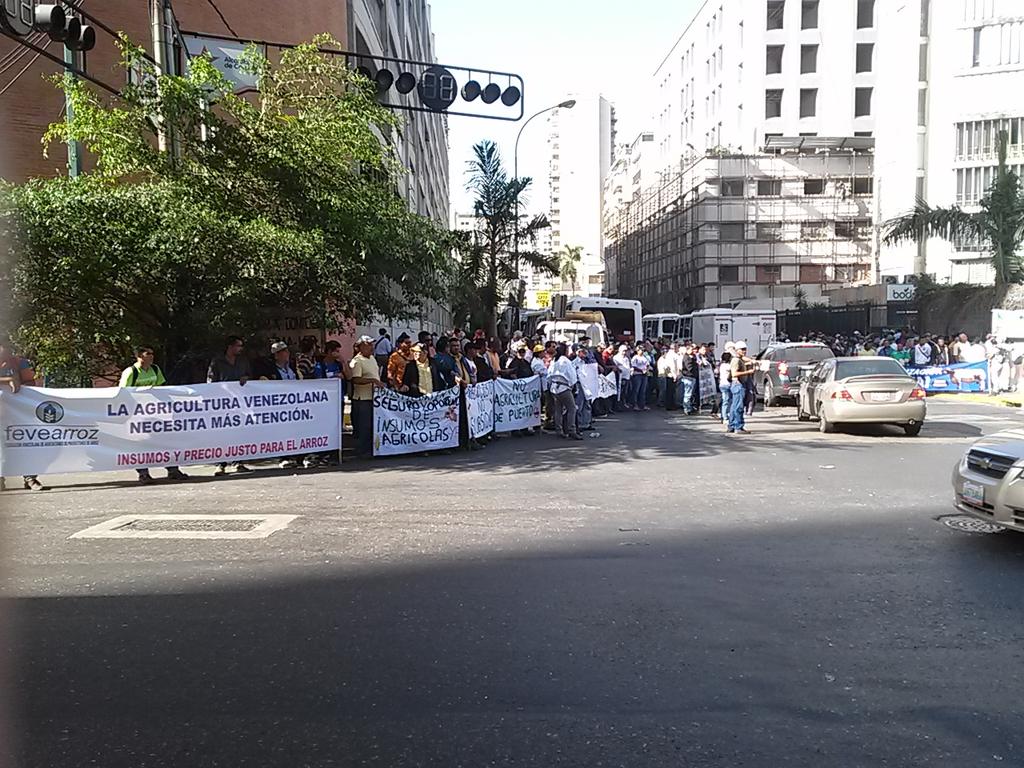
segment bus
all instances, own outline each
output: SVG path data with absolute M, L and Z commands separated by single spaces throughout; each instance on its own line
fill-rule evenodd
M 659 339 L 663 339 L 667 341 L 673 341 L 682 337 L 680 330 L 682 316 L 678 314 L 664 313 L 646 315 L 642 317 L 643 331 L 643 339 L 653 341 Z
M 642 314 L 641 302 L 635 300 L 617 299 L 602 297 L 577 297 L 568 300 L 566 312 L 601 312 L 604 316 L 609 339 L 620 342 L 634 342 L 643 339 Z

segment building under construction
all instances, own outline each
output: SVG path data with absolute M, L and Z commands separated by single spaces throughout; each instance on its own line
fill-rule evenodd
M 804 137 L 770 139 L 762 155 L 721 154 L 699 158 L 677 175 L 606 212 L 604 242 L 608 295 L 640 299 L 645 312 L 686 312 L 712 307 L 792 308 L 803 302 L 820 303 L 828 290 L 873 282 L 875 278 L 876 233 L 873 218 L 873 140 L 865 137 L 833 139 Z

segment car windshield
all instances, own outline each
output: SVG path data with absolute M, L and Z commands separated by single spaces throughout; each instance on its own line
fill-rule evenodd
M 897 362 L 891 359 L 882 359 L 878 360 L 868 360 L 846 361 L 837 364 L 836 379 L 843 379 L 856 376 L 889 375 L 907 376 L 906 370 Z
M 826 347 L 797 347 L 782 349 L 776 354 L 775 359 L 795 363 L 804 363 L 815 362 L 834 357 L 834 353 Z

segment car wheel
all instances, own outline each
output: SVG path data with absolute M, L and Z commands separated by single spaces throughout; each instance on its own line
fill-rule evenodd
M 911 437 L 915 437 L 919 435 L 923 426 L 923 423 L 919 423 L 904 425 L 903 429 L 904 429 L 906 436 Z
M 834 424 L 828 420 L 826 416 L 822 413 L 819 422 L 819 429 L 821 433 L 828 434 L 834 433 L 836 428 Z
M 803 399 L 798 397 L 797 402 L 797 417 L 799 421 L 803 422 L 807 422 L 811 419 L 810 415 L 806 413 L 803 407 Z
M 763 384 L 764 398 L 764 403 L 766 408 L 775 407 L 779 405 L 779 401 L 774 392 L 774 387 L 770 379 L 765 379 Z

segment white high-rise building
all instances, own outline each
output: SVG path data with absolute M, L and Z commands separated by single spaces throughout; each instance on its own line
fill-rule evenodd
M 654 80 L 654 125 L 659 144 L 662 170 L 676 174 L 695 157 L 720 147 L 739 152 L 757 152 L 773 137 L 840 137 L 871 136 L 874 129 L 874 90 L 876 83 L 874 48 L 884 0 L 768 0 L 707 0 L 657 69 Z
M 935 207 L 957 205 L 974 212 L 994 177 L 997 165 L 996 142 L 999 131 L 1006 131 L 1009 141 L 1008 165 L 1020 175 L 1024 161 L 1024 0 L 901 0 L 885 10 L 880 26 L 878 68 L 887 74 L 879 83 L 876 156 L 876 190 L 880 222 L 909 211 L 920 197 Z M 952 245 L 938 238 L 920 246 L 881 247 L 879 258 L 882 279 L 895 279 L 907 274 L 928 273 L 941 282 L 992 282 L 993 273 L 986 250 L 978 243 L 963 242 Z
M 573 109 L 556 109 L 549 119 L 549 157 L 551 244 L 552 252 L 557 253 L 564 247 L 579 246 L 582 250 L 581 261 L 578 269 L 582 295 L 597 296 L 604 292 L 604 265 L 602 241 L 603 189 L 612 161 L 614 141 L 614 107 L 600 95 L 576 95 Z

